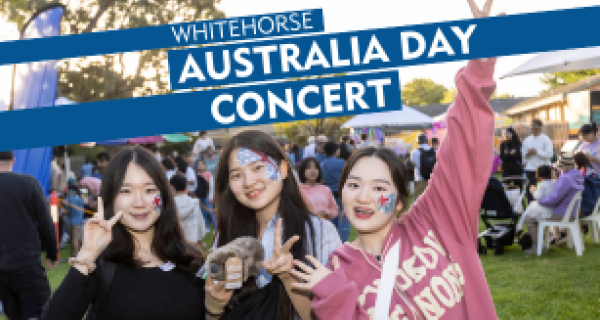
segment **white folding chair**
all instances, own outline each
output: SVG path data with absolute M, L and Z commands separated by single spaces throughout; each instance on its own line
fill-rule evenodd
M 600 224 L 600 214 L 599 210 L 600 204 L 600 197 L 597 202 L 591 215 L 587 217 L 583 218 L 580 218 L 580 221 L 586 223 L 587 226 L 591 233 L 593 238 L 596 243 L 600 242 L 600 236 L 599 232 Z
M 538 256 L 542 254 L 542 247 L 549 247 L 550 241 L 547 227 L 558 227 L 567 229 L 568 248 L 572 248 L 575 246 L 576 255 L 581 256 L 584 250 L 584 245 L 578 217 L 579 211 L 579 206 L 575 206 L 576 203 L 581 204 L 582 191 L 579 191 L 572 199 L 566 211 L 562 221 L 558 221 L 540 220 L 538 227 L 538 241 L 537 252 Z M 575 217 L 573 221 L 569 221 L 571 217 Z

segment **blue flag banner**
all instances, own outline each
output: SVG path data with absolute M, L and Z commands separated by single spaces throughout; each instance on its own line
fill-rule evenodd
M 55 104 L 57 88 L 57 79 L 56 60 L 15 65 L 13 82 L 12 101 L 13 110 L 23 110 L 51 106 Z M 15 150 L 15 164 L 12 171 L 34 176 L 40 184 L 45 194 L 49 193 L 51 171 L 52 147 L 47 147 L 21 150 Z M 21 39 L 30 39 L 57 36 L 60 34 L 60 22 L 65 8 L 60 5 L 53 5 L 41 10 L 32 17 L 24 26 L 21 35 Z M 35 126 L 30 119 L 23 119 L 18 124 L 22 131 L 36 132 L 36 136 L 48 134 L 53 129 L 47 128 L 45 132 L 36 130 Z M 20 140 L 19 134 L 14 131 L 7 131 L 3 137 L 7 137 L 7 139 Z M 43 121 L 57 125 L 51 118 L 47 118 Z M 9 114 L 23 111 L 10 111 L 2 113 Z M 48 146 L 52 144 L 36 145 L 36 147 Z M 37 48 L 38 52 L 43 48 Z M 3 127 L 7 125 L 3 123 Z
M 400 95 L 400 80 L 396 70 L 376 73 L 354 75 L 230 88 L 226 90 L 199 91 L 131 99 L 114 100 L 62 106 L 58 108 L 43 108 L 0 113 L 0 137 L 9 135 L 17 138 L 0 140 L 0 151 L 22 147 L 35 147 L 62 144 L 73 144 L 91 141 L 110 140 L 123 138 L 156 135 L 158 130 L 163 134 L 246 126 L 250 125 L 349 115 L 382 111 L 400 110 L 402 105 Z M 94 113 L 94 120 L 98 123 L 103 123 L 108 130 L 80 130 L 74 135 L 71 126 L 56 126 L 54 122 L 47 120 L 53 117 L 60 119 L 81 119 L 88 116 L 90 112 Z M 165 121 L 163 114 L 167 105 L 170 114 L 185 114 L 174 121 Z M 28 127 L 24 127 L 21 123 L 28 123 Z
M 481 58 L 595 46 L 600 46 L 600 39 L 580 30 L 595 30 L 597 18 L 600 14 L 600 6 L 587 8 L 516 15 L 388 28 L 263 40 L 250 42 L 168 51 L 171 88 L 175 90 L 240 83 L 257 82 L 292 77 L 300 77 L 330 73 L 351 72 Z M 558 25 L 555 21 L 563 21 Z
M 78 35 L 66 35 L 58 37 L 23 41 L 16 41 L 0 42 L 0 65 L 35 61 L 107 54 L 203 44 L 219 42 L 237 41 L 249 39 L 292 35 L 310 32 L 324 32 L 323 14 L 322 9 L 310 9 L 312 10 L 297 11 L 215 20 L 209 20 L 186 23 L 110 31 L 96 32 Z

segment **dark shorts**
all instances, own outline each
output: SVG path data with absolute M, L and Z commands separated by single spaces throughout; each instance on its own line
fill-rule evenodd
M 0 271 L 0 300 L 2 301 L 4 310 L 9 319 L 36 319 L 40 318 L 44 305 L 49 298 L 51 293 L 50 286 L 43 267 L 41 265 L 37 266 L 15 271 Z

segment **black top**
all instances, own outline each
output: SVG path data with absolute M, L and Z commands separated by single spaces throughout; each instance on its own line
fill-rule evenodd
M 134 269 L 122 264 L 117 264 L 115 275 L 110 284 L 106 300 L 98 312 L 97 319 L 126 320 L 136 320 L 170 319 L 193 320 L 204 319 L 205 315 L 204 300 L 204 280 L 175 270 L 163 271 L 159 267 Z M 47 303 L 44 309 L 42 319 L 79 320 L 83 318 L 90 304 L 93 303 L 98 292 L 99 280 L 98 269 L 86 277 L 75 268 L 71 268 L 61 284 Z
M 500 158 L 502 161 L 502 173 L 504 177 L 511 176 L 521 176 L 523 173 L 522 159 L 521 146 L 510 141 L 503 141 L 500 146 Z M 514 152 L 514 154 L 510 153 Z
M 33 176 L 3 171 L 0 175 L 0 271 L 12 271 L 40 265 L 41 244 L 40 238 L 47 251 L 46 257 L 55 262 L 57 258 L 57 242 L 55 228 L 49 210 L 49 205 L 37 180 Z

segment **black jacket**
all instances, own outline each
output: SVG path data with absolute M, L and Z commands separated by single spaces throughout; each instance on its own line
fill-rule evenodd
M 28 267 L 39 266 L 40 262 L 41 248 L 40 239 L 47 251 L 46 258 L 56 262 L 57 256 L 57 242 L 55 228 L 49 210 L 49 205 L 37 180 L 33 176 L 3 171 L 0 175 L 0 271 L 12 271 Z
M 522 159 L 521 146 L 516 144 L 511 141 L 503 141 L 500 146 L 500 158 L 502 161 L 502 174 L 504 177 L 509 176 L 521 176 L 523 173 Z M 510 153 L 515 150 L 515 155 Z

